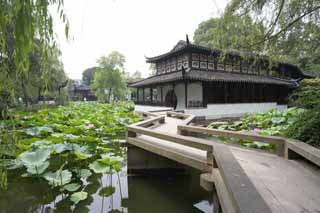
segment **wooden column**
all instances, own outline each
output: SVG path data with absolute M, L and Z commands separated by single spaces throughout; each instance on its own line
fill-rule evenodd
M 142 92 L 143 92 L 142 96 L 143 94 L 143 98 L 142 101 L 144 105 L 145 103 L 145 89 L 144 86 Z
M 189 82 L 185 81 L 185 109 L 189 108 L 188 107 L 188 83 Z
M 208 102 L 208 98 L 207 89 L 206 83 L 202 82 L 201 84 L 202 88 L 202 107 L 207 107 Z
M 228 101 L 228 84 L 225 82 L 223 82 L 224 88 L 224 103 L 227 103 Z
M 163 106 L 163 87 L 161 85 L 161 106 Z
M 139 103 L 139 87 L 137 87 L 136 101 L 136 103 Z
M 151 106 L 153 103 L 153 88 L 151 86 L 150 90 L 150 94 Z

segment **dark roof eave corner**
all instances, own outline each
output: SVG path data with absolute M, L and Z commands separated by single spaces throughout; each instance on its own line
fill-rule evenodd
M 303 72 L 302 71 L 304 78 L 309 79 L 317 78 L 318 77 L 311 74 Z
M 154 63 L 152 61 L 153 57 L 147 57 L 145 54 L 144 56 L 147 63 Z
M 148 63 L 153 63 L 157 62 L 157 61 L 167 57 L 180 51 L 181 51 L 186 48 L 192 46 L 192 44 L 189 39 L 188 34 L 186 34 L 186 40 L 187 41 L 181 40 L 176 44 L 172 50 L 168 52 L 157 56 L 151 57 L 149 57 L 145 56 L 147 64 Z M 183 42 L 182 47 L 179 47 L 179 45 Z

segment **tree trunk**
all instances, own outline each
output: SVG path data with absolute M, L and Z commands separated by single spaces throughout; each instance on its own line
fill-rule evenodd
M 110 102 L 112 90 L 112 88 L 109 88 L 108 96 L 107 101 L 109 104 Z
M 23 94 L 25 102 L 25 106 L 27 109 L 28 105 L 28 97 L 27 92 L 25 86 L 23 76 L 21 79 L 21 85 L 23 92 Z

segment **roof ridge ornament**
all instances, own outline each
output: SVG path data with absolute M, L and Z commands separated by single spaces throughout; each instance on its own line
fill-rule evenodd
M 188 34 L 186 34 L 186 42 L 188 46 L 190 43 L 188 36 Z

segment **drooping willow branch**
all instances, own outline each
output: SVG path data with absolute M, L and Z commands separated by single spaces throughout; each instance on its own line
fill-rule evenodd
M 265 35 L 260 41 L 256 42 L 255 43 L 248 46 L 242 46 L 242 48 L 247 48 L 249 49 L 253 47 L 261 44 L 266 42 L 267 41 L 271 40 L 277 37 L 281 34 L 285 32 L 289 29 L 296 23 L 301 20 L 308 15 L 309 15 L 316 11 L 320 9 L 320 6 L 318 6 L 314 8 L 301 15 L 292 21 L 284 27 L 274 34 L 273 35 L 269 35 L 265 34 Z

